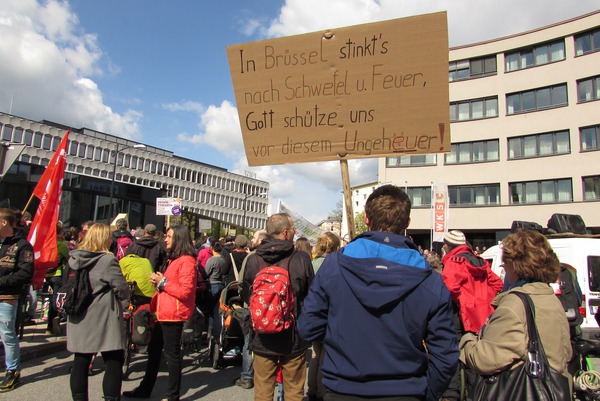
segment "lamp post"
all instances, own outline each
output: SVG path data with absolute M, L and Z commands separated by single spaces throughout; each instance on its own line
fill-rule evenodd
M 261 196 L 268 195 L 268 192 L 262 192 L 255 194 L 253 193 L 249 194 L 245 194 L 243 207 L 243 211 L 242 232 L 244 235 L 246 232 L 246 224 L 247 204 L 247 199 L 251 196 Z
M 129 145 L 119 149 L 120 144 L 116 142 L 115 155 L 113 166 L 113 171 L 110 188 L 109 215 L 108 213 L 109 219 L 108 223 L 110 224 L 110 219 L 112 218 L 113 210 L 113 201 L 114 187 L 116 175 L 116 171 L 119 152 L 123 152 L 125 150 L 132 148 L 146 148 L 146 145 L 140 144 L 133 145 Z

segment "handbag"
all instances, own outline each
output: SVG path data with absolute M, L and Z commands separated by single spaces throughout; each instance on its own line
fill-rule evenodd
M 473 389 L 473 401 L 499 400 L 556 401 L 568 401 L 572 399 L 572 394 L 568 378 L 559 373 L 549 365 L 535 322 L 535 310 L 531 298 L 526 294 L 518 292 L 512 292 L 521 299 L 525 307 L 529 341 L 526 361 L 515 368 L 505 370 L 495 375 L 487 376 L 478 376 Z

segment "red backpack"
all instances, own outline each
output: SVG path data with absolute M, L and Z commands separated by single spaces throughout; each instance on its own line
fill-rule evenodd
M 134 241 L 129 237 L 125 235 L 120 237 L 119 237 L 116 242 L 116 256 L 118 260 L 122 259 L 125 256 L 128 246 Z
M 252 292 L 250 296 L 249 309 L 251 315 L 252 327 L 255 332 L 261 334 L 267 334 L 278 333 L 291 327 L 294 321 L 294 295 L 288 270 L 282 267 L 270 265 L 260 270 L 257 274 L 252 285 Z

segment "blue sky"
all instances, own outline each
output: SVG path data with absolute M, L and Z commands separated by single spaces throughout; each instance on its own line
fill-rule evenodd
M 445 10 L 448 14 L 450 46 L 462 45 L 522 32 L 600 9 L 598 0 L 507 0 L 500 2 L 472 0 L 226 0 L 215 2 L 192 0 L 159 1 L 155 0 L 49 1 L 25 0 L 3 0 L 0 7 L 0 110 L 35 120 L 45 119 L 77 127 L 83 126 L 170 150 L 180 156 L 226 168 L 230 171 L 242 174 L 247 170 L 255 172 L 258 178 L 270 182 L 270 200 L 275 206 L 279 199 L 314 223 L 326 218 L 341 198 L 342 188 L 339 162 L 309 163 L 248 168 L 245 156 L 225 49 L 229 45 L 326 29 Z M 377 159 L 350 160 L 351 185 L 360 185 L 377 180 Z

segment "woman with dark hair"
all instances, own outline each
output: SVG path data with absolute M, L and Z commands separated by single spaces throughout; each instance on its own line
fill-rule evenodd
M 123 316 L 123 309 L 120 302 L 129 299 L 130 289 L 122 273 L 117 259 L 109 250 L 111 243 L 110 228 L 104 224 L 98 223 L 91 226 L 78 249 L 71 251 L 66 274 L 73 270 L 88 269 L 93 301 L 81 315 L 69 315 L 67 325 L 67 349 L 75 354 L 70 377 L 70 384 L 73 401 L 88 401 L 88 369 L 93 358 L 97 351 L 101 353 L 106 366 L 103 381 L 104 400 L 120 400 L 122 378 L 122 368 L 126 343 Z
M 572 355 L 569 327 L 563 307 L 549 284 L 556 282 L 560 270 L 558 258 L 543 235 L 535 230 L 522 230 L 511 234 L 502 241 L 502 260 L 510 285 L 509 290 L 498 295 L 491 304 L 496 307 L 487 324 L 480 330 L 479 336 L 469 332 L 463 336 L 460 343 L 460 360 L 481 375 L 492 375 L 507 370 L 511 370 L 522 364 L 528 356 L 527 346 L 528 342 L 526 311 L 522 300 L 513 292 L 520 292 L 529 295 L 535 307 L 535 321 L 543 347 L 551 367 L 568 378 L 567 365 Z
M 152 299 L 151 308 L 157 320 L 152 332 L 152 339 L 148 347 L 148 362 L 145 374 L 139 386 L 132 391 L 123 392 L 124 397 L 135 398 L 149 398 L 157 378 L 163 348 L 168 367 L 168 384 L 166 401 L 178 401 L 180 396 L 182 362 L 181 347 L 183 328 L 184 322 L 191 318 L 194 309 L 197 280 L 195 250 L 191 236 L 184 225 L 176 225 L 168 229 L 165 238 L 165 245 L 169 254 L 167 263 L 164 270 L 151 274 L 150 280 L 156 287 L 157 291 Z

